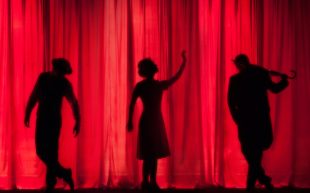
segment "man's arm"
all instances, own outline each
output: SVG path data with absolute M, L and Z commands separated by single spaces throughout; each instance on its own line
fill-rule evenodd
M 68 86 L 67 91 L 65 95 L 66 98 L 69 102 L 72 109 L 75 121 L 75 125 L 73 131 L 75 136 L 77 136 L 79 134 L 80 128 L 80 112 L 78 102 L 74 94 L 71 84 L 69 82 Z
M 31 113 L 36 104 L 38 100 L 38 94 L 40 81 L 40 77 L 39 77 L 31 94 L 28 100 L 26 107 L 24 121 L 24 125 L 27 127 L 31 126 L 30 125 L 30 119 Z
M 235 89 L 236 89 L 233 83 L 233 81 L 231 78 L 229 82 L 228 95 L 228 104 L 230 112 L 235 123 L 238 124 L 238 107 L 236 103 L 237 99 L 236 98 L 236 93 Z
M 273 82 L 271 79 L 270 75 L 268 73 L 267 82 L 267 86 L 270 91 L 274 93 L 278 93 L 285 89 L 288 85 L 288 80 L 286 75 L 281 76 L 281 81 L 280 81 L 277 83 Z

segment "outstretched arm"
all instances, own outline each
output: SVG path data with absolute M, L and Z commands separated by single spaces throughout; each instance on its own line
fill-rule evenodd
M 183 72 L 186 65 L 187 60 L 186 57 L 186 52 L 184 51 L 183 50 L 181 55 L 182 57 L 182 62 L 180 67 L 178 71 L 171 79 L 163 81 L 164 87 L 167 88 L 169 87 L 178 80 L 181 76 Z
M 268 78 L 268 88 L 271 92 L 276 93 L 278 93 L 285 89 L 287 87 L 289 83 L 288 82 L 288 77 L 286 75 L 282 75 L 281 77 L 281 81 L 277 83 L 273 82 L 270 77 L 269 75 Z
M 31 126 L 30 125 L 30 119 L 31 113 L 38 100 L 38 94 L 40 78 L 39 78 L 36 83 L 34 88 L 29 98 L 26 106 L 26 110 L 24 120 L 24 125 L 27 127 Z
M 71 84 L 69 82 L 69 85 L 67 89 L 66 95 L 65 96 L 69 102 L 72 109 L 75 121 L 75 125 L 73 130 L 74 136 L 77 136 L 79 134 L 80 128 L 80 112 L 78 102 L 74 94 Z
M 137 101 L 138 95 L 138 90 L 137 86 L 136 86 L 133 92 L 129 108 L 129 115 L 127 125 L 127 129 L 129 132 L 133 130 L 133 121 L 132 123 L 134 109 L 136 101 Z

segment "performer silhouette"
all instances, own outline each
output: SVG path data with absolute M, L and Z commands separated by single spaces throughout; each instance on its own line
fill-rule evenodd
M 264 149 L 265 151 L 271 146 L 273 139 L 270 115 L 270 109 L 268 101 L 267 91 L 269 90 L 274 93 L 278 93 L 288 86 L 288 82 L 286 74 L 281 76 L 281 81 L 277 83 L 272 81 L 268 70 L 265 69 L 256 65 L 250 64 L 248 57 L 244 54 L 240 54 L 233 60 L 239 72 L 230 78 L 228 96 L 228 102 L 231 114 L 238 127 L 238 135 L 242 152 L 248 164 L 247 186 L 247 190 L 250 191 L 254 190 L 256 181 L 264 185 L 268 190 L 272 190 L 273 188 L 270 177 L 266 175 L 261 163 Z
M 74 183 L 72 177 L 72 173 L 71 169 L 66 169 L 62 166 L 60 164 L 58 160 L 58 142 L 61 126 L 61 107 L 63 96 L 67 99 L 71 105 L 76 123 L 73 130 L 75 136 L 78 135 L 80 128 L 80 119 L 78 103 L 73 91 L 71 84 L 64 75 L 71 74 L 72 70 L 68 61 L 63 58 L 57 58 L 52 60 L 53 68 L 52 72 L 44 72 L 40 74 L 38 79 L 27 103 L 24 123 L 26 127 L 29 127 L 29 122 L 31 113 L 37 102 L 38 104 L 36 126 L 35 138 L 36 152 L 39 157 L 47 167 L 46 178 L 46 192 L 52 192 L 56 183 L 56 177 L 62 178 L 65 182 L 69 184 L 71 190 L 74 190 Z
M 141 186 L 143 190 L 158 190 L 160 189 L 156 181 L 157 165 L 157 159 L 169 156 L 170 152 L 164 123 L 161 111 L 162 92 L 168 88 L 179 79 L 184 69 L 186 62 L 185 52 L 183 50 L 182 55 L 183 61 L 178 71 L 171 79 L 162 81 L 155 80 L 154 76 L 158 69 L 156 65 L 151 59 L 146 58 L 140 61 L 138 65 L 139 71 L 139 75 L 144 78 L 144 79 L 137 84 L 134 89 L 129 109 L 129 119 L 127 125 L 128 131 L 132 131 L 133 127 L 132 118 L 135 104 L 138 97 L 141 98 L 143 105 L 143 111 L 140 119 L 138 139 L 137 158 L 143 160 L 143 171 L 142 169 L 143 180 Z

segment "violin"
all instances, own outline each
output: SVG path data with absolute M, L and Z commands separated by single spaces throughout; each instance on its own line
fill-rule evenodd
M 280 76 L 285 77 L 289 79 L 295 79 L 296 77 L 296 71 L 292 70 L 290 72 L 292 73 L 289 75 L 281 72 L 270 70 L 269 69 L 269 74 L 272 76 Z

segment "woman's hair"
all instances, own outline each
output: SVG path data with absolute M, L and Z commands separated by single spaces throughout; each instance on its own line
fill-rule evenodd
M 153 76 L 157 71 L 158 73 L 158 69 L 155 63 L 149 58 L 145 58 L 141 60 L 138 64 L 139 71 L 139 75 L 143 77 L 148 77 Z

